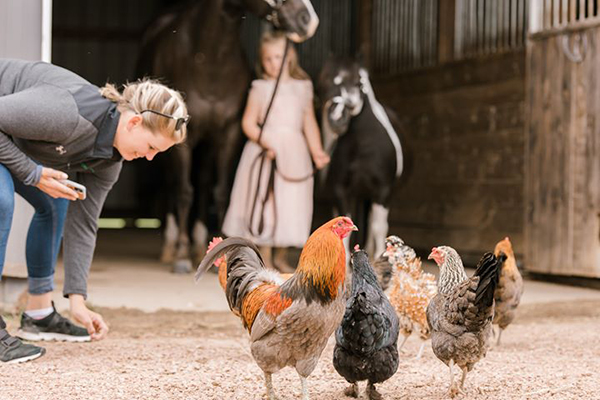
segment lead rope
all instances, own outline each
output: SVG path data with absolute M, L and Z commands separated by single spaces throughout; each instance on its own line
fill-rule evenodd
M 254 227 L 255 212 L 258 201 L 263 171 L 263 167 L 267 158 L 267 151 L 265 147 L 251 164 L 251 170 L 252 172 L 257 161 L 260 161 L 259 166 L 256 188 L 248 225 L 248 229 L 253 236 L 257 237 L 261 236 L 264 230 L 264 215 L 267 201 L 274 193 L 274 179 L 275 163 L 271 159 L 271 169 L 266 193 L 261 206 L 260 219 L 258 227 L 258 232 L 255 232 Z M 261 140 L 263 135 L 263 131 L 265 126 L 277 92 L 287 57 L 289 45 L 289 39 L 286 38 L 286 43 L 281 65 L 275 84 L 275 86 L 260 128 L 259 136 L 257 142 L 261 146 Z M 276 223 L 274 223 L 271 238 L 274 234 Z M 275 222 L 276 220 L 276 210 L 275 212 Z

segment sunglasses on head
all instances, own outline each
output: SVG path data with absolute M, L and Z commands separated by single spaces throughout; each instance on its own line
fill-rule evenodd
M 188 123 L 190 119 L 190 116 L 188 115 L 184 117 L 177 118 L 171 115 L 162 113 L 154 110 L 147 109 L 142 111 L 138 114 L 144 114 L 142 113 L 148 112 L 152 113 L 168 118 L 172 119 L 176 121 L 175 131 L 179 131 L 183 125 Z

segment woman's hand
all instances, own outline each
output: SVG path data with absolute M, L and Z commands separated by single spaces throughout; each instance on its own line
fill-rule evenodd
M 79 194 L 59 181 L 64 180 L 69 176 L 62 172 L 51 168 L 43 167 L 41 177 L 39 183 L 35 186 L 53 198 L 64 198 L 73 201 L 79 199 Z
M 69 294 L 70 306 L 70 311 L 73 319 L 83 325 L 91 336 L 92 340 L 102 340 L 107 336 L 109 329 L 107 325 L 104 321 L 101 315 L 88 309 L 85 303 L 83 296 L 79 294 Z
M 317 169 L 319 170 L 323 168 L 330 162 L 330 158 L 328 154 L 321 150 L 322 151 L 316 152 L 317 153 L 313 155 L 313 160 Z

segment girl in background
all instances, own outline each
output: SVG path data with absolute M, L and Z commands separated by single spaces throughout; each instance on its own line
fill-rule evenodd
M 241 236 L 252 240 L 260 247 L 267 266 L 274 267 L 285 273 L 293 270 L 287 262 L 287 247 L 303 247 L 310 233 L 313 208 L 313 191 L 312 162 L 319 170 L 329 162 L 329 156 L 324 152 L 313 106 L 313 85 L 306 72 L 299 66 L 294 48 L 290 44 L 285 64 L 282 65 L 287 38 L 281 33 L 267 32 L 261 39 L 259 50 L 258 80 L 253 80 L 242 122 L 242 130 L 249 140 L 246 144 L 237 170 L 229 207 L 223 225 L 223 232 L 229 236 Z M 261 136 L 261 129 L 280 69 L 283 69 L 276 95 Z M 268 190 L 271 168 L 276 165 L 272 193 Z M 268 159 L 261 165 L 259 158 L 264 149 Z

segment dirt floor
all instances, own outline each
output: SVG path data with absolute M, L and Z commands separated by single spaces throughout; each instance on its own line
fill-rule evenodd
M 262 374 L 249 353 L 247 335 L 236 318 L 225 312 L 201 313 L 166 311 L 148 313 L 125 309 L 100 309 L 112 326 L 109 338 L 101 342 L 80 344 L 46 343 L 47 355 L 33 362 L 17 365 L 0 366 L 0 399 L 265 399 Z M 568 303 L 523 305 L 515 322 L 504 334 L 502 347 L 491 350 L 466 379 L 466 399 L 600 399 L 600 307 L 598 300 Z M 448 370 L 433 354 L 428 342 L 423 358 L 419 361 L 413 359 L 421 342 L 412 336 L 408 341 L 397 374 L 378 388 L 386 399 L 447 399 Z M 311 399 L 344 399 L 342 392 L 346 384 L 332 366 L 333 341 L 331 339 L 316 369 L 309 379 Z M 274 376 L 274 386 L 281 399 L 300 399 L 300 383 L 295 372 L 288 368 Z M 8 316 L 10 330 L 16 329 L 17 318 Z

